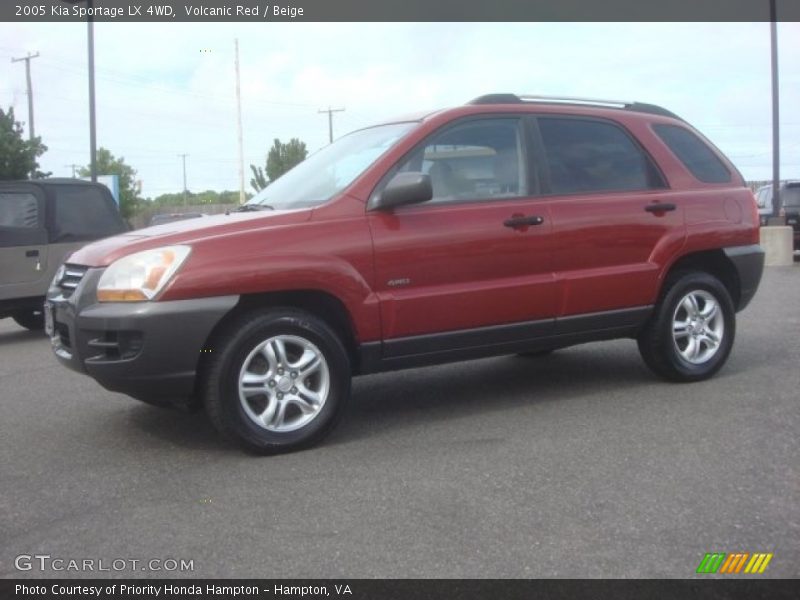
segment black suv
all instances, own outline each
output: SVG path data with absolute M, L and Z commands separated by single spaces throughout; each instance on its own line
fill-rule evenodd
M 792 226 L 794 231 L 793 236 L 795 251 L 800 250 L 800 181 L 784 183 L 781 187 L 779 193 L 785 216 L 787 225 Z
M 800 250 L 800 180 L 781 183 L 779 190 L 779 199 L 780 203 L 779 214 L 785 216 L 787 225 L 794 228 L 794 250 Z M 769 184 L 761 187 L 755 192 L 760 215 L 761 225 L 766 225 L 770 216 L 772 215 L 773 185 Z

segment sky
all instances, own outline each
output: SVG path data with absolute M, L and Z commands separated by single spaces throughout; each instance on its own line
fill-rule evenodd
M 235 91 L 234 38 L 239 40 L 246 187 L 250 190 L 250 163 L 262 166 L 273 139 L 301 138 L 312 152 L 328 144 L 328 119 L 319 109 L 345 108 L 334 114 L 334 137 L 400 115 L 458 105 L 485 93 L 508 92 L 639 101 L 662 105 L 686 119 L 715 143 L 750 180 L 772 179 L 770 40 L 768 23 L 343 23 L 99 23 L 95 24 L 97 141 L 137 170 L 144 198 L 183 190 L 181 154 L 186 154 L 187 188 L 192 191 L 239 189 Z M 13 106 L 18 120 L 28 123 L 25 66 L 10 59 L 39 51 L 40 57 L 31 61 L 35 131 L 49 148 L 40 160 L 41 168 L 57 176 L 72 176 L 72 165 L 89 163 L 86 25 L 81 23 L 0 23 L 0 107 Z M 800 23 L 778 24 L 781 119 L 781 178 L 800 178 Z

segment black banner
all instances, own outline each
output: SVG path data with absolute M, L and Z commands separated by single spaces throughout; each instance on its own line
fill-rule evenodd
M 224 580 L 8 580 L 0 581 L 0 599 L 75 600 L 93 598 L 107 600 L 140 599 L 144 600 L 169 599 L 288 599 L 321 600 L 325 599 L 360 600 L 472 599 L 521 600 L 541 599 L 571 600 L 607 598 L 624 599 L 720 599 L 777 600 L 796 598 L 797 581 L 761 579 L 752 580 L 450 580 Z
M 666 1 L 624 0 L 291 0 L 275 3 L 269 0 L 4 0 L 0 4 L 0 20 L 14 22 L 59 22 L 82 21 L 90 18 L 99 22 L 268 22 L 272 21 L 341 22 L 413 22 L 596 21 L 617 22 L 662 21 L 699 22 L 769 21 L 769 2 L 765 0 L 673 0 Z M 777 20 L 782 21 L 800 21 L 800 3 L 796 0 L 777 0 Z

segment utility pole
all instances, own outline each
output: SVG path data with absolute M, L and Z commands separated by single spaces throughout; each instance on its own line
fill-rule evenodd
M 239 182 L 239 203 L 240 205 L 245 203 L 243 148 L 242 114 L 241 109 L 240 75 L 238 38 L 235 38 L 235 68 L 236 86 L 237 118 L 238 152 Z
M 186 158 L 189 154 L 179 154 L 178 156 L 182 158 L 183 168 L 183 194 L 184 206 L 188 206 L 188 194 L 186 172 Z
M 333 124 L 332 126 L 333 118 L 333 112 L 341 112 L 345 111 L 345 108 L 332 109 L 329 105 L 328 109 L 322 109 L 318 110 L 318 113 L 328 113 L 329 129 L 329 143 L 333 143 Z
M 779 217 L 780 201 L 780 162 L 779 129 L 779 94 L 778 71 L 777 28 L 776 0 L 770 0 L 770 22 L 771 44 L 771 69 L 772 91 L 772 117 L 773 169 L 772 202 L 773 206 L 772 216 L 775 220 Z
M 28 105 L 28 123 L 29 137 L 31 141 L 35 137 L 34 122 L 33 97 L 31 73 L 30 70 L 30 63 L 31 59 L 39 57 L 39 53 L 33 54 L 29 52 L 26 57 L 16 58 L 12 58 L 10 62 L 15 63 L 25 61 L 27 87 Z
M 96 121 L 95 90 L 94 41 L 93 16 L 91 16 L 94 0 L 61 0 L 64 2 L 73 5 L 86 1 L 89 12 L 87 16 L 87 37 L 88 59 L 89 106 L 90 152 L 90 174 L 92 183 L 97 181 L 96 138 Z
M 80 165 L 74 164 L 68 164 L 70 165 L 65 165 L 65 167 L 71 167 L 72 171 L 72 178 L 76 178 L 76 168 Z

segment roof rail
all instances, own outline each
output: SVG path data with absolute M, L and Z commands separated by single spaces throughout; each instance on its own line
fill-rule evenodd
M 677 115 L 668 110 L 656 105 L 631 101 L 595 99 L 575 97 L 536 95 L 519 95 L 507 93 L 497 93 L 480 96 L 467 103 L 473 105 L 496 104 L 517 104 L 532 103 L 563 104 L 607 107 L 659 115 L 680 119 Z

